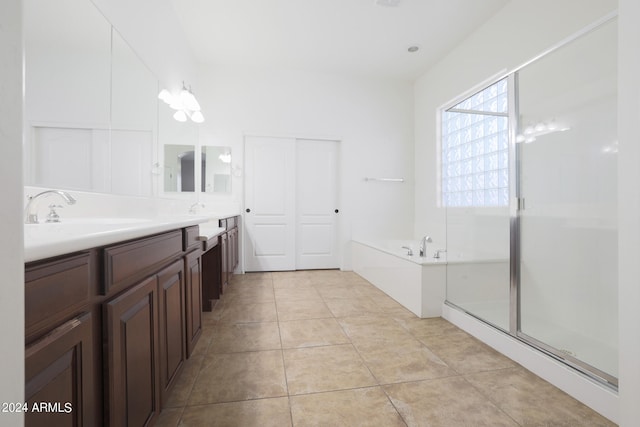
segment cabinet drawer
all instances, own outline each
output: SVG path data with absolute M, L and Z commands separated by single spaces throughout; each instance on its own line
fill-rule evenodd
M 105 294 L 117 292 L 138 281 L 142 278 L 152 273 L 164 263 L 177 256 L 182 254 L 183 240 L 182 230 L 177 230 L 168 233 L 110 247 L 104 249 L 105 282 L 103 292 Z
M 200 233 L 199 230 L 199 226 L 186 227 L 188 228 L 183 229 L 183 250 L 186 252 L 201 247 L 202 243 L 201 241 L 197 239 Z
M 81 253 L 76 255 L 40 264 L 28 264 L 25 273 L 25 331 L 28 338 L 42 330 L 47 329 L 60 323 L 78 312 L 88 303 L 91 283 L 90 270 L 90 253 Z

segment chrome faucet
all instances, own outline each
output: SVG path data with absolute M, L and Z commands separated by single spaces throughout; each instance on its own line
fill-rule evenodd
M 429 236 L 425 236 L 420 240 L 419 255 L 421 257 L 425 257 L 426 255 L 426 244 L 428 243 L 432 243 L 432 238 Z
M 202 203 L 195 203 L 190 207 L 189 212 L 189 214 L 196 214 L 197 208 L 198 207 L 204 208 L 206 206 Z
M 407 256 L 413 256 L 413 252 L 411 247 L 406 246 L 402 246 L 402 248 L 407 250 Z
M 445 249 L 437 249 L 434 253 L 433 258 L 438 259 L 440 258 L 440 254 L 442 253 L 446 253 L 448 251 Z
M 63 198 L 68 205 L 72 205 L 76 203 L 76 199 L 72 197 L 69 193 L 59 190 L 48 190 L 38 194 L 34 196 L 28 196 L 28 202 L 25 209 L 25 224 L 37 224 L 38 222 L 37 206 L 40 199 L 50 194 L 57 194 Z

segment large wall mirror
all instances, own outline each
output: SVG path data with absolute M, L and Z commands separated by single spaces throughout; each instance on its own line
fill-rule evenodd
M 30 185 L 121 194 L 150 196 L 156 192 L 152 167 L 157 161 L 157 103 L 158 83 L 156 78 L 119 34 L 89 0 L 24 0 L 25 81 L 26 93 L 25 121 L 27 126 L 25 149 L 25 184 Z

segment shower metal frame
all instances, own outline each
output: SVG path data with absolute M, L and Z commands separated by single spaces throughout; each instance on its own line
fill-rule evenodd
M 617 391 L 618 385 L 618 378 L 541 341 L 521 331 L 521 305 L 520 296 L 521 276 L 520 272 L 521 260 L 521 212 L 524 208 L 525 202 L 522 196 L 520 175 L 521 167 L 521 156 L 520 145 L 516 140 L 519 127 L 519 87 L 518 76 L 520 70 L 577 39 L 595 30 L 617 18 L 618 14 L 617 10 L 608 14 L 517 67 L 483 84 L 479 90 L 491 85 L 500 80 L 508 78 L 508 89 L 509 177 L 509 195 L 510 258 L 509 263 L 510 272 L 509 293 L 509 329 L 506 330 L 485 320 L 471 312 L 447 300 L 447 304 L 470 315 L 483 322 L 506 333 L 524 343 L 560 361 L 590 378 Z M 446 105 L 454 106 L 471 95 L 467 93 Z M 442 108 L 442 111 L 448 111 L 448 108 Z

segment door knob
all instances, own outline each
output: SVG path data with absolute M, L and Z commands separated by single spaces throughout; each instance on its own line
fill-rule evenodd
M 251 210 L 248 208 L 246 210 L 247 213 L 250 213 Z

